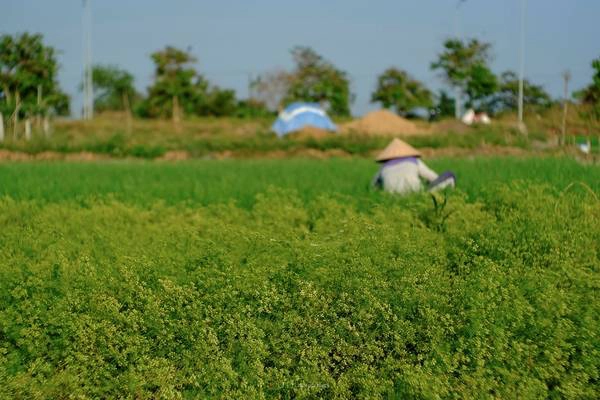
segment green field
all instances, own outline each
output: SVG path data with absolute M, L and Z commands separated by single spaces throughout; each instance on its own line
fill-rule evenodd
M 252 160 L 192 161 L 172 163 L 136 162 L 119 161 L 95 163 L 0 163 L 0 196 L 8 196 L 16 200 L 33 200 L 37 202 L 84 201 L 109 197 L 124 202 L 147 206 L 159 201 L 171 205 L 183 203 L 193 206 L 233 202 L 244 208 L 250 207 L 258 194 L 272 187 L 294 190 L 301 199 L 308 201 L 323 195 L 345 195 L 347 200 L 384 201 L 390 197 L 369 190 L 369 182 L 378 169 L 378 165 L 368 159 L 348 159 L 310 160 L 294 159 L 285 161 L 275 160 Z M 486 191 L 503 184 L 522 181 L 547 185 L 558 192 L 573 182 L 583 182 L 596 192 L 600 191 L 600 167 L 587 166 L 570 159 L 549 157 L 541 158 L 482 157 L 467 159 L 451 158 L 430 160 L 429 164 L 438 171 L 452 170 L 457 174 L 459 190 L 475 201 Z
M 457 174 L 459 189 L 434 201 L 426 194 L 400 198 L 369 190 L 368 183 L 378 166 L 364 159 L 313 160 L 199 161 L 176 163 L 141 162 L 0 164 L 0 383 L 0 398 L 396 398 L 400 399 L 473 398 L 600 398 L 600 200 L 600 167 L 581 165 L 569 159 L 549 158 L 520 158 L 435 159 L 429 164 L 437 170 L 453 169 Z

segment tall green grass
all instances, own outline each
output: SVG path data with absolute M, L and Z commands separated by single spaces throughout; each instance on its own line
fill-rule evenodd
M 600 394 L 600 236 L 599 169 L 563 159 L 500 159 L 432 160 L 436 169 L 453 168 L 458 174 L 459 189 L 435 200 L 425 194 L 399 198 L 368 190 L 367 183 L 377 166 L 364 160 L 325 160 L 189 162 L 173 164 L 116 162 L 103 164 L 0 164 L 0 398 L 340 398 L 432 399 L 437 398 L 598 398 Z M 564 190 L 571 181 L 583 181 L 592 191 L 573 186 Z
M 358 199 L 388 197 L 372 192 L 368 184 L 379 167 L 376 163 L 362 159 L 349 159 L 313 160 L 294 159 L 289 160 L 250 160 L 194 161 L 171 163 L 127 162 L 81 163 L 24 163 L 0 164 L 0 196 L 9 196 L 17 200 L 30 199 L 45 202 L 111 197 L 122 201 L 145 205 L 160 201 L 170 204 L 183 203 L 202 205 L 233 201 L 246 208 L 253 203 L 256 194 L 263 192 L 270 186 L 296 190 L 305 201 L 323 195 L 343 195 Z M 429 164 L 438 171 L 451 170 L 457 174 L 459 189 L 474 199 L 486 190 L 504 183 L 520 180 L 548 185 L 556 190 L 563 189 L 572 182 L 581 181 L 596 191 L 600 191 L 600 167 L 591 165 L 587 166 L 565 158 L 528 158 L 499 157 L 465 159 L 455 158 L 430 160 Z

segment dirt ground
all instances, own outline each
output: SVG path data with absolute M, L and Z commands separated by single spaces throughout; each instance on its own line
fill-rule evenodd
M 46 151 L 35 154 L 31 154 L 23 152 L 13 151 L 0 149 L 0 161 L 76 161 L 97 161 L 110 159 L 111 157 L 106 155 L 88 152 L 69 153 L 65 153 Z

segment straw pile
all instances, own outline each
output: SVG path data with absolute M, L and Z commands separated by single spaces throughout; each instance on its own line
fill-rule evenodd
M 414 123 L 387 110 L 378 110 L 367 114 L 361 118 L 344 124 L 340 127 L 342 133 L 352 133 L 372 135 L 412 135 L 422 133 Z

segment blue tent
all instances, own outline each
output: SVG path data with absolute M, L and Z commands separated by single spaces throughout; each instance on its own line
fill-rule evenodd
M 288 105 L 284 111 L 280 112 L 279 116 L 272 126 L 272 130 L 276 132 L 278 136 L 282 136 L 294 131 L 299 130 L 306 126 L 311 126 L 331 131 L 335 131 L 338 129 L 318 103 L 302 103 L 298 102 Z

